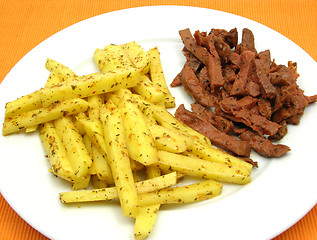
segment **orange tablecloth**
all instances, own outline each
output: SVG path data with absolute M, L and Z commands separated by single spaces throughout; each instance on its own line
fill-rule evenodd
M 281 33 L 296 43 L 317 60 L 317 0 L 311 0 L 219 0 L 215 1 L 205 0 L 118 0 L 111 1 L 97 0 L 50 0 L 46 1 L 36 0 L 0 0 L 0 64 L 1 68 L 0 75 L 0 83 L 19 59 L 39 43 L 58 31 L 72 24 L 90 17 L 111 11 L 127 8 L 152 5 L 182 5 L 202 7 L 230 12 L 259 22 Z M 48 239 L 31 227 L 15 213 L 0 194 L 0 240 L 7 240 Z M 276 240 L 293 239 L 291 240 L 317 239 L 317 205 L 309 213 L 291 228 L 275 238 Z

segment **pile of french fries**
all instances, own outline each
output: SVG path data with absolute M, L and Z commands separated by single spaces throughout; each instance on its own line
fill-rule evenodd
M 252 165 L 210 145 L 209 139 L 178 121 L 167 109 L 175 106 L 175 100 L 167 87 L 161 63 L 158 47 L 145 51 L 136 41 L 120 45 L 108 45 L 103 49 L 95 49 L 94 60 L 100 72 L 79 76 L 66 66 L 52 59 L 47 59 L 45 66 L 50 72 L 46 85 L 39 90 L 11 102 L 7 103 L 3 128 L 3 136 L 23 131 L 32 132 L 38 129 L 46 153 L 51 165 L 49 172 L 71 183 L 72 189 L 59 195 L 61 202 L 68 203 L 119 200 L 123 215 L 135 219 L 134 232 L 135 239 L 145 239 L 151 232 L 161 205 L 196 202 L 220 195 L 223 187 L 222 183 L 246 184 L 250 182 L 250 176 Z M 179 183 L 185 176 L 191 176 L 198 180 L 188 185 Z

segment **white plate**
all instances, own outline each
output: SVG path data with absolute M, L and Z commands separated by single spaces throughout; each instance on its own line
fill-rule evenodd
M 193 31 L 197 30 L 208 31 L 212 28 L 230 29 L 236 27 L 241 35 L 242 28 L 247 27 L 254 32 L 257 50 L 270 50 L 277 63 L 286 64 L 288 60 L 297 61 L 300 75 L 298 82 L 307 95 L 317 94 L 317 82 L 315 78 L 316 62 L 298 46 L 278 33 L 260 24 L 238 16 L 208 9 L 173 6 L 157 6 L 130 9 L 113 12 L 94 17 L 73 25 L 57 33 L 41 43 L 21 59 L 6 77 L 0 87 L 0 118 L 4 116 L 5 103 L 32 92 L 43 86 L 49 74 L 44 65 L 47 57 L 57 60 L 74 70 L 78 75 L 97 71 L 92 58 L 94 50 L 111 43 L 119 44 L 135 40 L 147 49 L 158 46 L 160 51 L 166 78 L 169 84 L 183 66 L 184 58 L 181 52 L 183 46 L 178 34 L 179 30 L 189 27 Z M 281 159 L 263 159 L 253 153 L 253 159 L 259 162 L 259 168 L 252 172 L 252 182 L 245 186 L 234 186 L 225 184 L 223 194 L 219 197 L 200 203 L 171 207 L 162 207 L 154 229 L 149 239 L 263 239 L 272 238 L 288 228 L 301 218 L 316 204 L 317 196 L 316 186 L 317 180 L 315 172 L 317 168 L 315 138 L 317 134 L 315 123 L 317 117 L 316 104 L 307 108 L 299 126 L 290 126 L 288 135 L 281 141 L 293 150 Z M 60 204 L 58 193 L 71 189 L 68 184 L 52 176 L 48 171 L 49 165 L 37 134 L 15 134 L 7 137 L 0 137 L 1 158 L 0 163 L 0 187 L 2 195 L 19 215 L 36 229 L 48 237 L 56 240 L 83 239 L 133 239 L 133 221 L 122 216 L 120 208 L 113 204 L 106 203 L 67 205 Z M 187 107 L 191 101 L 181 88 L 174 88 L 170 90 L 175 95 L 177 104 L 185 103 Z

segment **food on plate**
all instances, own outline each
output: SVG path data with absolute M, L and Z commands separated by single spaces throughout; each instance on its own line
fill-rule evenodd
M 103 201 L 107 201 L 113 199 L 118 198 L 118 193 L 116 187 L 111 187 L 107 188 L 92 189 L 79 191 L 73 191 L 60 193 L 60 198 L 63 203 L 86 202 Z M 175 171 L 171 173 L 160 176 L 151 178 L 141 181 L 135 183 L 135 187 L 138 193 L 138 194 L 152 192 L 157 190 L 166 188 L 177 184 L 177 175 Z
M 153 83 L 164 93 L 164 106 L 167 108 L 175 107 L 175 99 L 170 92 L 166 83 L 165 77 L 163 71 L 159 54 L 160 54 L 158 48 L 156 47 L 154 48 L 153 48 L 148 51 L 149 63 L 149 70 L 151 74 L 151 78 Z
M 3 126 L 3 135 L 7 135 L 18 132 L 26 128 L 36 126 L 42 123 L 48 122 L 59 118 L 65 116 L 76 114 L 80 112 L 88 111 L 89 106 L 88 102 L 82 99 L 78 98 L 74 98 L 70 99 L 64 101 L 53 104 L 47 107 L 43 107 L 30 111 L 24 112 L 18 115 L 13 116 L 5 119 Z
M 3 135 L 23 132 L 28 133 L 38 130 L 43 147 L 50 164 L 49 172 L 71 184 L 71 190 L 59 194 L 61 202 L 67 204 L 73 203 L 117 200 L 124 216 L 135 219 L 134 232 L 135 239 L 145 239 L 152 231 L 162 204 L 181 204 L 205 200 L 221 195 L 224 183 L 239 184 L 243 185 L 250 182 L 253 163 L 229 154 L 213 146 L 210 139 L 177 119 L 167 109 L 175 106 L 175 99 L 169 90 L 165 80 L 158 47 L 145 51 L 136 41 L 120 45 L 109 44 L 102 49 L 96 49 L 92 56 L 100 71 L 80 76 L 60 62 L 48 58 L 44 66 L 50 74 L 44 87 L 32 93 L 7 103 L 3 128 Z M 228 121 L 226 128 L 232 128 Z
M 238 43 L 238 32 L 236 28 L 229 31 L 222 29 L 213 29 L 209 32 L 196 31 L 192 34 L 190 28 L 178 31 L 184 46 L 183 51 L 186 61 L 182 69 L 170 85 L 174 87 L 182 85 L 187 93 L 192 96 L 194 102 L 191 106 L 191 111 L 186 109 L 184 105 L 180 105 L 176 111 L 175 115 L 177 119 L 209 138 L 211 143 L 237 156 L 249 158 L 252 149 L 262 156 L 272 158 L 282 156 L 291 150 L 288 146 L 281 144 L 274 144 L 273 142 L 282 139 L 287 133 L 287 124 L 298 125 L 307 105 L 317 101 L 317 95 L 311 96 L 304 95 L 304 91 L 297 85 L 298 76 L 296 63 L 289 61 L 287 66 L 279 64 L 272 60 L 269 50 L 258 52 L 255 46 L 255 37 L 250 29 L 244 28 L 242 32 L 242 41 Z

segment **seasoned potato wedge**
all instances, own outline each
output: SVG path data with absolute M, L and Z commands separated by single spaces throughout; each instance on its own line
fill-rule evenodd
M 136 217 L 138 210 L 138 198 L 136 189 L 134 183 L 133 176 L 130 164 L 130 161 L 126 144 L 124 128 L 121 112 L 115 105 L 108 101 L 105 107 L 101 108 L 100 115 L 103 125 L 107 151 L 108 155 L 108 162 L 110 166 L 115 184 L 118 194 L 121 205 L 122 211 L 124 216 L 131 217 Z

